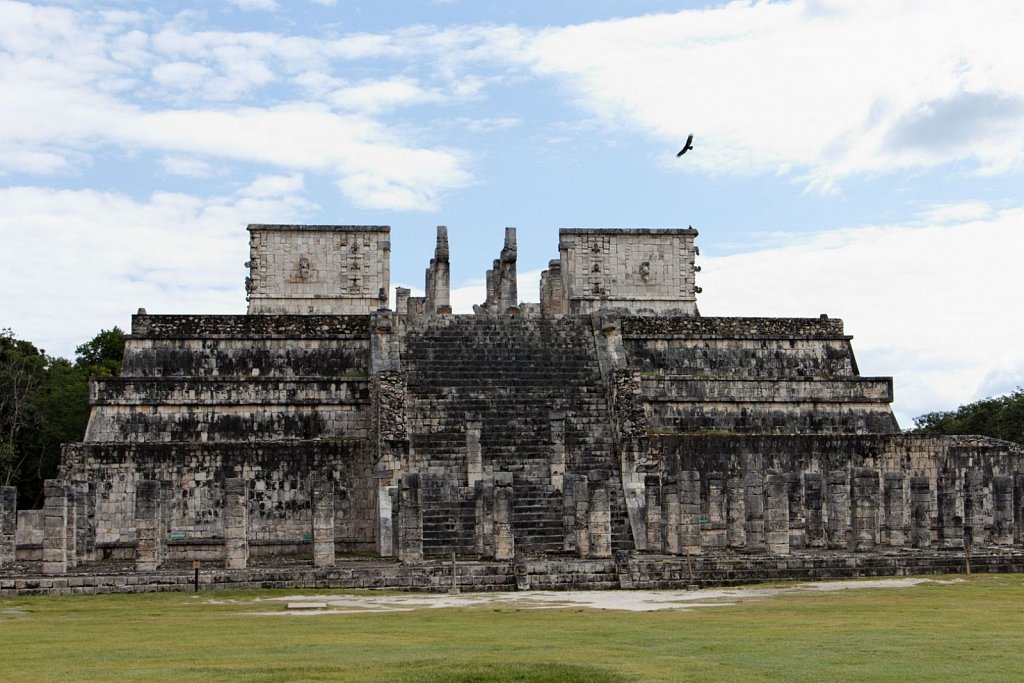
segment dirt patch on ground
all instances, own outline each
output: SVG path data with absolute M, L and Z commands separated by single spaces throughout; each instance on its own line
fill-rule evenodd
M 295 595 L 256 600 L 271 609 L 251 614 L 273 616 L 312 616 L 334 614 L 378 613 L 443 608 L 542 609 L 579 608 L 626 611 L 687 610 L 702 608 L 724 607 L 747 601 L 764 599 L 787 594 L 832 592 L 844 590 L 905 588 L 923 584 L 951 584 L 962 579 L 940 580 L 914 578 L 885 579 L 802 583 L 782 586 L 725 588 L 714 588 L 690 591 L 680 590 L 540 591 L 449 594 L 421 594 Z

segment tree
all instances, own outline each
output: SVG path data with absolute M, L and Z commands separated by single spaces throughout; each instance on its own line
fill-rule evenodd
M 93 376 L 119 376 L 125 345 L 126 334 L 116 326 L 109 330 L 102 330 L 89 341 L 76 347 L 76 367 L 85 369 Z
M 915 418 L 913 433 L 953 435 L 968 434 L 984 435 L 1024 444 L 1024 388 L 1019 387 L 1009 395 L 992 398 L 988 398 L 962 406 L 953 411 L 941 411 L 929 413 Z
M 18 437 L 21 432 L 32 420 L 32 399 L 43 379 L 46 363 L 45 355 L 30 342 L 16 339 L 10 329 L 1 329 L 0 334 L 0 484 L 10 486 L 28 455 L 19 446 Z

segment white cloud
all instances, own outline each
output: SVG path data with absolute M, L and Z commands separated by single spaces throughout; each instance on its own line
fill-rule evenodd
M 234 5 L 240 9 L 248 11 L 252 10 L 273 11 L 277 10 L 278 6 L 275 0 L 227 0 L 230 4 Z
M 664 143 L 667 163 L 677 163 L 672 154 L 688 133 L 695 133 L 695 150 L 685 158 L 686 167 L 707 172 L 795 174 L 812 188 L 828 192 L 846 175 L 923 168 L 963 159 L 988 172 L 1019 166 L 1024 162 L 1024 56 L 1018 40 L 1024 29 L 1024 5 L 1014 0 L 968 3 L 950 0 L 921 3 L 886 0 L 834 4 L 799 0 L 795 2 L 735 2 L 713 9 L 654 15 L 545 30 L 507 58 L 527 60 L 536 72 L 560 80 L 581 106 L 602 116 L 609 126 L 639 129 Z
M 945 225 L 868 227 L 795 237 L 783 246 L 736 255 L 702 258 L 700 309 L 704 315 L 738 315 L 815 317 L 822 312 L 844 320 L 864 375 L 894 375 L 895 409 L 902 426 L 909 427 L 913 417 L 936 409 L 949 409 L 987 395 L 995 385 L 1006 387 L 1020 381 L 1021 355 L 1019 341 L 1024 335 L 1024 318 L 1018 314 L 1020 293 L 1024 291 L 1024 271 L 1018 261 L 1024 250 L 1024 208 L 1011 208 L 980 219 Z
M 126 330 L 131 312 L 143 306 L 151 313 L 242 313 L 245 309 L 243 281 L 246 273 L 242 265 L 248 255 L 247 237 L 242 229 L 255 215 L 268 222 L 295 222 L 303 216 L 302 207 L 287 198 L 244 196 L 204 199 L 182 194 L 160 193 L 140 202 L 120 194 L 89 191 L 59 191 L 35 187 L 0 188 L 0 253 L 18 255 L 7 260 L 5 277 L 0 279 L 0 320 L 21 336 L 58 355 L 71 355 L 75 346 L 116 323 Z
M 291 176 L 271 175 L 260 176 L 250 184 L 239 191 L 240 195 L 248 197 L 282 197 L 295 194 L 302 191 L 304 184 L 303 176 L 299 174 Z
M 161 164 L 165 171 L 170 174 L 188 177 L 201 178 L 207 178 L 214 175 L 214 168 L 208 163 L 199 159 L 186 157 L 168 156 L 161 159 Z

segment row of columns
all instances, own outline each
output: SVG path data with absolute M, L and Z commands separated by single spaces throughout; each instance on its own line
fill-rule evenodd
M 78 485 L 68 485 L 58 480 L 47 480 L 44 484 L 42 570 L 44 574 L 60 575 L 75 567 L 80 556 L 93 557 L 81 551 L 87 546 L 91 548 L 94 542 L 81 522 L 88 510 L 85 504 L 86 497 Z M 137 482 L 135 498 L 135 522 L 136 534 L 135 563 L 137 571 L 156 571 L 166 560 L 170 522 L 169 515 L 172 491 L 169 482 L 145 479 Z M 224 494 L 222 511 L 225 569 L 246 569 L 249 559 L 248 481 L 242 478 L 228 478 L 223 485 Z M 336 485 L 327 477 L 314 477 L 311 488 L 313 563 L 316 567 L 332 566 L 335 561 L 334 497 Z M 16 493 L 13 487 L 3 487 L 0 491 L 0 566 L 14 560 L 16 523 Z
M 647 476 L 645 483 L 646 548 L 673 554 L 698 554 L 703 546 L 728 547 L 784 555 L 793 547 L 848 549 L 864 553 L 881 545 L 900 547 L 909 543 L 912 547 L 958 549 L 968 543 L 1019 544 L 1024 513 L 1024 475 L 992 477 L 988 484 L 982 471 L 942 472 L 934 482 L 926 476 L 907 476 L 900 472 L 881 473 L 873 468 L 853 468 L 852 475 L 845 469 L 821 473 L 748 472 L 739 477 L 715 472 L 707 474 L 707 499 L 702 505 L 700 472 L 683 470 L 673 477 Z M 991 493 L 991 515 L 986 514 L 985 497 Z

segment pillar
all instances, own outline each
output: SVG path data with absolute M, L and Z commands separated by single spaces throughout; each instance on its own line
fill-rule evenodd
M 860 467 L 855 468 L 852 485 L 852 525 L 853 548 L 855 552 L 869 552 L 875 549 L 877 542 L 877 536 L 879 500 L 879 480 L 878 471 L 872 468 Z
M 136 536 L 135 565 L 137 571 L 144 572 L 155 571 L 161 563 L 162 523 L 161 518 L 162 486 L 158 480 L 144 479 L 136 483 L 135 496 L 135 516 Z
M 734 476 L 728 478 L 726 482 L 727 508 L 727 545 L 731 548 L 746 548 L 746 515 L 744 483 L 742 477 Z
M 229 478 L 224 481 L 223 529 L 225 545 L 225 568 L 230 569 L 246 569 L 249 555 L 248 538 L 248 492 L 246 480 L 241 478 Z
M 961 502 L 959 486 L 959 479 L 956 472 L 944 472 L 939 476 L 938 495 L 938 520 L 940 547 L 947 549 L 959 549 L 964 547 L 964 529 L 963 518 L 960 513 L 961 507 Z
M 850 513 L 848 472 L 844 469 L 830 471 L 828 474 L 826 496 L 826 506 L 827 516 L 826 535 L 829 548 L 845 549 L 849 547 Z
M 985 481 L 984 471 L 971 469 L 964 476 L 964 526 L 965 540 L 969 545 L 982 544 L 986 543 L 986 521 L 984 511 Z
M 49 479 L 44 481 L 43 542 L 42 570 L 44 574 L 51 575 L 65 574 L 67 569 L 67 487 L 59 481 L 54 479 Z
M 680 536 L 681 516 L 679 486 L 678 480 L 674 477 L 667 476 L 664 480 L 662 491 L 662 511 L 665 552 L 671 554 L 680 554 Z
M 574 550 L 579 557 L 587 557 L 590 553 L 589 514 L 590 502 L 589 483 L 587 475 L 574 475 L 570 480 L 567 476 L 567 480 L 572 482 L 571 486 L 566 486 L 566 508 L 565 513 L 567 521 L 566 532 L 566 545 L 571 547 L 566 549 L 570 552 Z
M 565 471 L 565 454 L 564 435 L 565 415 L 564 411 L 553 411 L 549 413 L 550 437 L 550 450 L 549 469 L 550 483 L 557 490 L 562 490 Z
M 647 475 L 645 479 L 645 525 L 647 536 L 646 545 L 647 551 L 658 552 L 664 552 L 664 533 L 662 519 L 662 506 L 661 481 L 659 476 Z
M 699 472 L 691 470 L 685 470 L 680 473 L 679 484 L 680 512 L 680 549 L 683 554 L 701 554 L 701 485 Z
M 418 473 L 412 472 L 403 472 L 400 476 L 398 491 L 398 559 L 404 563 L 417 563 L 423 561 L 423 517 L 421 503 L 420 478 Z
M 805 530 L 806 546 L 812 548 L 823 548 L 826 544 L 823 516 L 822 512 L 823 506 L 823 479 L 821 474 L 816 472 L 806 472 L 803 477 L 805 520 Z
M 1018 473 L 1013 475 L 1014 489 L 1013 515 L 1014 523 L 1014 544 L 1017 545 L 1024 543 L 1024 474 Z
M 748 472 L 744 478 L 746 521 L 746 550 L 753 552 L 762 552 L 766 550 L 764 510 L 764 479 L 760 472 Z
M 791 548 L 804 548 L 806 544 L 806 523 L 802 481 L 800 472 L 788 472 L 787 481 L 789 513 L 789 544 Z
M 778 555 L 788 555 L 790 551 L 789 502 L 789 479 L 786 474 L 778 473 L 769 473 L 766 480 L 765 491 L 765 508 L 764 519 L 766 530 L 766 538 L 767 548 L 770 553 Z
M 930 547 L 932 539 L 931 532 L 931 508 L 930 485 L 928 477 L 922 476 L 913 476 L 910 481 L 911 499 L 911 545 L 916 548 L 925 548 Z
M 495 489 L 493 479 L 477 481 L 474 486 L 475 510 L 475 527 L 474 531 L 476 551 L 481 558 L 488 559 L 493 559 L 495 555 Z
M 66 547 L 65 555 L 67 568 L 73 568 L 77 566 L 77 557 L 78 523 L 77 514 L 78 510 L 77 503 L 77 491 L 74 485 L 65 485 L 66 503 L 66 523 L 67 527 L 64 534 Z
M 313 563 L 315 567 L 329 567 L 335 565 L 335 484 L 327 473 L 318 473 L 313 475 L 311 490 L 313 557 Z
M 711 472 L 708 476 L 707 524 L 702 533 L 702 541 L 705 546 L 712 547 L 727 547 L 727 500 L 725 475 L 721 472 Z
M 480 440 L 481 436 L 481 422 L 478 420 L 470 420 L 466 422 L 465 434 L 467 457 L 467 483 L 470 488 L 474 487 L 476 483 L 483 478 L 482 452 Z
M 512 473 L 503 472 L 494 474 L 494 556 L 496 560 L 512 560 L 515 555 L 515 542 L 513 530 L 513 510 L 514 500 L 513 477 Z
M 884 540 L 890 547 L 903 547 L 906 541 L 905 525 L 905 517 L 904 474 L 900 472 L 887 472 L 884 476 L 883 502 L 884 508 L 884 524 L 886 536 Z
M 611 504 L 610 493 L 607 479 L 591 475 L 587 477 L 593 484 L 590 488 L 590 505 L 589 516 L 590 538 L 590 557 L 605 558 L 612 557 L 611 532 Z
M 1010 476 L 994 476 L 992 480 L 993 514 L 993 542 L 997 545 L 1012 545 L 1014 537 L 1013 492 L 1013 482 Z
M 0 490 L 0 567 L 14 562 L 16 558 L 17 501 L 17 488 L 12 486 L 2 486 Z

